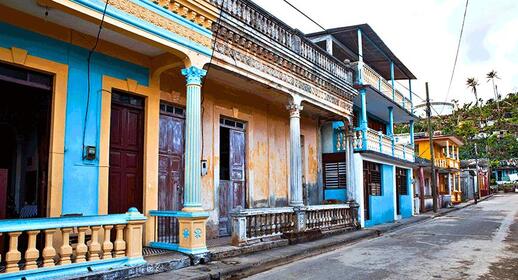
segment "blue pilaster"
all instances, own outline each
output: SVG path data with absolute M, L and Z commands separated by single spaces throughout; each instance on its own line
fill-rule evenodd
M 201 208 L 201 133 L 201 80 L 206 74 L 206 70 L 192 66 L 181 71 L 186 78 L 187 83 L 186 122 L 185 162 L 185 179 L 184 202 L 184 210 L 188 211 L 197 208 Z
M 391 78 L 392 94 L 392 99 L 395 100 L 395 86 L 394 69 L 394 64 L 391 60 L 390 65 L 390 74 Z
M 357 67 L 358 65 L 358 70 L 357 81 L 359 85 L 363 84 L 362 72 L 363 64 L 362 36 L 361 28 L 357 30 L 358 51 L 358 62 Z
M 367 146 L 367 137 L 366 133 L 368 125 L 367 119 L 366 96 L 366 88 L 362 88 L 358 91 L 360 92 L 361 102 L 360 126 L 360 128 L 362 131 L 362 149 L 366 150 Z
M 413 113 L 414 109 L 413 102 L 412 85 L 411 79 L 409 79 L 408 82 L 409 95 L 409 99 L 411 104 L 411 113 Z
M 409 128 L 410 139 L 410 143 L 412 146 L 413 148 L 414 144 L 414 120 L 410 120 L 409 124 L 410 130 Z
M 389 123 L 387 131 L 387 135 L 391 137 L 392 155 L 394 155 L 394 130 L 393 132 L 394 126 L 393 108 L 391 105 L 389 108 L 388 106 L 389 114 Z

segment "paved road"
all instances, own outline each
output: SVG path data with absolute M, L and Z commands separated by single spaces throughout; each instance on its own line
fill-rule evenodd
M 249 277 L 254 280 L 263 279 L 271 280 L 282 279 L 397 279 L 518 279 L 518 194 L 505 195 L 501 194 L 478 204 L 443 216 L 390 233 L 380 238 L 368 240 L 321 255 L 292 263 Z

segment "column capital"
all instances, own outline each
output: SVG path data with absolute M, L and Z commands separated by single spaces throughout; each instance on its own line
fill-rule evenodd
M 188 84 L 200 85 L 203 77 L 207 74 L 207 71 L 203 69 L 199 68 L 195 66 L 190 66 L 192 67 L 185 68 L 181 70 L 182 76 L 183 74 L 186 78 L 187 84 L 190 85 Z
M 299 103 L 301 102 L 296 102 L 290 101 L 286 107 L 290 114 L 290 118 L 296 117 L 299 118 L 300 116 L 300 111 L 304 110 L 303 109 L 303 106 Z

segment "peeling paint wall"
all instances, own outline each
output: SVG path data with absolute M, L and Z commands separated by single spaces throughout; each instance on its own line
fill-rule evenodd
M 248 208 L 271 207 L 278 207 L 287 206 L 289 201 L 289 115 L 283 104 L 275 104 L 251 94 L 228 89 L 214 83 L 208 82 L 202 87 L 203 101 L 203 115 L 202 119 L 203 131 L 203 157 L 208 163 L 208 174 L 202 177 L 202 205 L 210 214 L 207 231 L 209 238 L 217 237 L 218 215 L 219 145 L 219 117 L 225 116 L 246 122 L 246 199 Z M 318 171 L 317 135 L 318 125 L 317 120 L 302 116 L 301 121 L 301 133 L 304 137 L 305 173 L 306 183 L 312 191 L 317 189 Z M 182 77 L 178 74 L 166 74 L 161 79 L 161 99 L 181 105 L 185 105 L 185 86 Z

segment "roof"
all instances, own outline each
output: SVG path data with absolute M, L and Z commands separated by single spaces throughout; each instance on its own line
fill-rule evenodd
M 458 145 L 458 146 L 462 146 L 464 144 L 462 140 L 458 137 L 453 135 L 441 135 L 437 136 L 433 136 L 433 139 L 435 142 L 443 140 L 444 141 L 448 140 Z M 429 139 L 427 133 L 423 135 L 414 135 L 415 139 L 415 143 L 416 142 L 428 141 Z
M 414 75 L 396 56 L 368 24 L 357 25 L 328 29 L 324 31 L 306 34 L 307 37 L 312 38 L 318 37 L 324 35 L 331 35 L 337 40 L 351 51 L 358 55 L 358 37 L 357 32 L 359 28 L 362 33 L 363 61 L 381 75 L 387 80 L 391 80 L 390 73 L 390 61 L 394 62 L 394 79 L 417 79 Z

